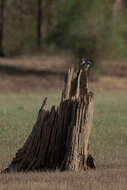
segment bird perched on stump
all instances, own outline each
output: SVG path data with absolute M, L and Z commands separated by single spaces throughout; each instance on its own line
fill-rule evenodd
M 81 68 L 85 70 L 87 72 L 90 68 L 92 64 L 92 60 L 88 59 L 84 57 L 83 56 L 80 60 L 79 64 Z

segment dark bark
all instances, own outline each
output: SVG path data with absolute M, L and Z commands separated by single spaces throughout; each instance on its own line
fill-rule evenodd
M 45 49 L 47 45 L 46 43 L 46 39 L 48 34 L 49 25 L 49 21 L 51 18 L 51 13 L 50 15 L 52 6 L 53 3 L 52 2 L 47 0 L 48 1 L 44 0 L 38 0 L 38 6 L 37 21 L 37 44 L 39 49 L 43 48 Z
M 6 9 L 6 0 L 0 0 L 0 55 L 1 57 L 5 56 L 5 23 Z
M 42 26 L 43 28 L 43 22 L 44 18 L 43 18 L 44 4 L 44 0 L 38 0 L 38 9 L 37 24 L 37 43 L 39 50 L 42 46 L 43 34 Z
M 125 9 L 126 14 L 127 12 L 127 0 L 123 0 L 123 6 Z
M 81 69 L 78 71 L 74 71 L 74 69 L 70 69 L 65 79 L 65 86 L 62 95 L 61 101 L 59 106 L 56 110 L 53 105 L 50 111 L 46 109 L 46 103 L 47 99 L 44 100 L 41 108 L 39 112 L 37 120 L 33 129 L 22 148 L 18 151 L 15 157 L 9 166 L 3 172 L 17 171 L 44 170 L 55 170 L 56 168 L 60 170 L 67 170 L 76 171 L 85 170 L 89 167 L 95 169 L 94 159 L 89 153 L 89 137 L 91 132 L 93 116 L 93 93 L 88 91 L 88 84 L 86 73 Z

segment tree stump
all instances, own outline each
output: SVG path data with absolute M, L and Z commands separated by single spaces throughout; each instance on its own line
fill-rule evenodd
M 21 149 L 19 149 L 9 166 L 2 172 L 19 171 L 27 171 L 40 170 L 38 171 L 54 170 L 58 169 L 62 171 L 67 170 L 76 171 L 85 170 L 89 167 L 95 169 L 94 158 L 89 154 L 88 150 L 89 144 L 88 145 L 89 137 L 91 132 L 93 117 L 93 93 L 88 91 L 88 81 L 86 72 L 82 69 L 76 70 L 72 67 L 68 72 L 65 77 L 65 85 L 62 94 L 60 105 L 56 108 L 52 106 L 51 110 L 47 110 L 46 107 L 47 98 L 45 98 L 38 114 L 37 120 L 30 135 L 28 137 L 25 143 Z

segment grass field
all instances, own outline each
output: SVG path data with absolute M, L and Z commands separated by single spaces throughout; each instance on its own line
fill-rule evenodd
M 92 132 L 90 139 L 90 151 L 95 158 L 97 166 L 97 171 L 88 171 L 79 173 L 67 172 L 63 172 L 61 173 L 57 171 L 53 173 L 46 172 L 38 173 L 37 172 L 25 174 L 26 173 L 6 174 L 0 174 L 0 190 L 4 190 L 8 189 L 15 190 L 31 190 L 35 189 L 40 190 L 40 189 L 47 190 L 66 190 L 78 189 L 97 190 L 122 190 L 127 189 L 127 120 L 127 97 L 126 95 L 127 91 L 117 92 L 119 91 L 110 91 L 108 92 L 103 92 L 95 94 L 95 101 L 94 120 Z M 60 93 L 56 92 L 52 92 L 46 93 L 42 93 L 34 94 L 28 93 L 16 94 L 6 94 L 0 95 L 0 169 L 5 168 L 10 162 L 12 158 L 15 154 L 18 148 L 22 146 L 24 142 L 31 130 L 35 122 L 38 111 L 45 96 L 49 97 L 48 98 L 48 103 L 49 107 L 53 104 L 58 104 L 60 97 Z

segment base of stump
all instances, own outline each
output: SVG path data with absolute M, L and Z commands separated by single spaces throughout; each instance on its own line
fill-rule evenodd
M 88 150 L 89 144 L 88 145 L 89 137 L 91 132 L 93 117 L 93 93 L 88 91 L 88 81 L 86 73 L 81 68 L 76 72 L 72 67 L 68 72 L 65 78 L 65 84 L 61 99 L 60 105 L 56 109 L 53 105 L 50 111 L 46 109 L 47 98 L 44 99 L 42 106 L 38 114 L 38 117 L 36 122 L 31 133 L 22 148 L 18 150 L 15 157 L 12 161 L 8 167 L 1 172 L 6 172 L 17 171 L 15 172 L 24 171 L 33 171 L 37 170 L 42 171 L 59 169 L 61 171 L 67 170 L 76 171 L 85 170 L 89 168 L 95 169 L 94 158 L 90 155 Z

